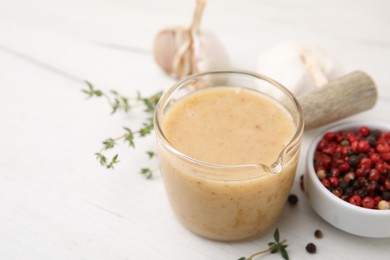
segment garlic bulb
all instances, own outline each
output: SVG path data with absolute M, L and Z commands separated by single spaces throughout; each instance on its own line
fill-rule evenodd
M 188 28 L 180 27 L 165 29 L 159 32 L 156 37 L 154 43 L 154 58 L 157 63 L 167 74 L 179 79 L 197 72 L 226 68 L 229 66 L 229 60 L 226 52 L 222 45 L 214 34 L 209 32 L 203 32 L 199 30 L 200 22 L 205 5 L 205 0 L 197 0 L 197 4 L 192 23 Z
M 296 96 L 311 90 L 314 88 L 322 86 L 330 81 L 335 80 L 346 73 L 340 63 L 333 57 L 314 47 L 291 43 L 285 43 L 276 45 L 260 57 L 257 64 L 257 72 L 269 76 L 283 85 L 291 91 Z

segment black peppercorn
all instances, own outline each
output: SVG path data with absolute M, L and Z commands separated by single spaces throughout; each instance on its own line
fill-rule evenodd
M 366 196 L 367 196 L 368 193 L 367 192 L 365 189 L 359 189 L 357 192 L 358 195 L 362 198 Z
M 298 200 L 298 197 L 296 195 L 292 194 L 290 194 L 288 198 L 288 202 L 292 205 L 293 205 L 297 204 Z
M 359 161 L 363 158 L 367 157 L 368 156 L 364 153 L 359 153 L 358 156 Z
M 348 187 L 347 189 L 346 187 L 344 194 L 348 196 L 350 196 L 354 193 L 354 189 L 352 187 Z
M 371 130 L 370 136 L 372 136 L 376 139 L 377 139 L 381 136 L 381 132 L 380 131 L 376 129 L 377 130 Z
M 318 230 L 315 230 L 314 234 L 317 239 L 321 239 L 323 236 L 323 234 L 321 230 L 317 229 Z
M 316 253 L 316 248 L 315 244 L 311 243 L 307 244 L 306 248 L 307 252 L 311 253 L 312 254 Z
M 349 158 L 349 163 L 352 168 L 356 168 L 360 160 L 356 155 L 351 155 Z
M 343 191 L 348 188 L 348 183 L 342 180 L 341 182 L 340 180 L 339 186 Z
M 376 145 L 376 140 L 373 136 L 369 136 L 367 139 L 367 141 L 368 141 L 370 146 L 373 147 L 377 146 Z
M 386 191 L 384 193 L 383 191 L 382 198 L 385 200 L 390 200 L 390 192 Z

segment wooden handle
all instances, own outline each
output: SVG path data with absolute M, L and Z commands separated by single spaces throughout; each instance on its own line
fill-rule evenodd
M 305 125 L 305 130 L 307 130 L 327 124 L 344 118 L 371 108 L 375 105 L 377 98 L 377 91 L 374 81 L 364 72 L 357 71 L 347 75 L 339 79 L 329 83 L 313 91 L 301 95 L 297 98 L 302 108 Z

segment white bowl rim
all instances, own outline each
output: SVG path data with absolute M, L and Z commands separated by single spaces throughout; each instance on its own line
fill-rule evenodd
M 338 123 L 327 128 L 318 134 L 313 140 L 310 145 L 307 156 L 307 168 L 309 169 L 309 173 L 313 178 L 313 182 L 316 187 L 321 192 L 325 194 L 329 199 L 335 203 L 340 203 L 344 206 L 352 211 L 354 211 L 365 214 L 376 215 L 380 216 L 383 215 L 390 215 L 390 210 L 370 209 L 354 205 L 350 203 L 343 200 L 330 192 L 321 182 L 317 176 L 314 170 L 313 163 L 313 159 L 314 153 L 318 143 L 323 137 L 327 132 L 335 132 L 341 130 L 356 129 L 362 126 L 366 126 L 370 128 L 376 128 L 383 131 L 390 131 L 390 124 L 388 123 L 372 121 L 350 121 L 348 122 Z

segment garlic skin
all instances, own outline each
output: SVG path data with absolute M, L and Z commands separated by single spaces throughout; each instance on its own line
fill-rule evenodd
M 157 64 L 169 75 L 177 79 L 183 78 L 192 74 L 206 71 L 226 68 L 230 67 L 230 62 L 227 53 L 215 34 L 208 32 L 200 31 L 200 22 L 205 4 L 205 0 L 197 0 L 197 4 L 192 23 L 188 28 L 182 27 L 177 27 L 165 29 L 159 32 L 156 37 L 154 43 L 154 57 Z
M 312 90 L 340 77 L 344 75 L 345 71 L 343 67 L 335 58 L 315 47 L 296 43 L 283 43 L 275 46 L 261 55 L 257 63 L 257 72 L 265 75 L 277 81 L 287 88 L 296 96 Z
M 179 56 L 178 51 L 181 46 L 189 46 L 189 33 L 187 28 L 181 27 L 176 28 L 168 28 L 163 30 L 158 33 L 155 39 L 153 48 L 154 52 L 154 58 L 156 62 L 167 74 L 177 78 L 182 74 L 187 74 L 182 71 L 178 71 L 178 65 L 174 64 L 174 60 Z M 180 67 L 181 70 L 185 68 Z
M 194 73 L 209 71 L 210 70 L 225 69 L 230 67 L 230 61 L 227 53 L 225 49 L 222 44 L 214 33 L 206 31 L 199 33 L 198 38 L 194 38 L 194 48 L 193 65 Z

